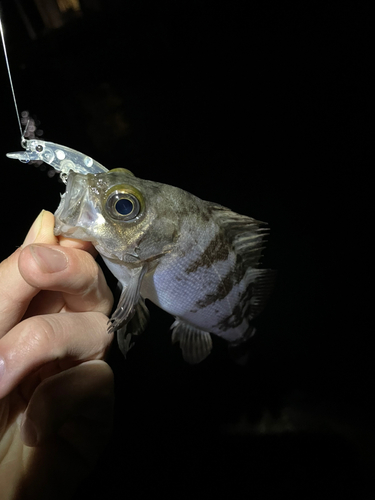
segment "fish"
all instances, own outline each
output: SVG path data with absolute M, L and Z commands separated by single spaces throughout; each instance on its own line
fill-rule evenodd
M 172 343 L 179 343 L 184 360 L 192 364 L 202 362 L 212 351 L 212 334 L 223 338 L 233 347 L 246 342 L 255 332 L 252 321 L 262 310 L 273 288 L 276 271 L 258 268 L 269 230 L 266 223 L 235 212 L 219 204 L 203 200 L 178 187 L 139 178 L 125 168 L 107 169 L 85 155 L 66 147 L 34 139 L 23 145 L 27 151 L 7 154 L 11 158 L 18 159 L 24 162 L 42 159 L 61 172 L 66 183 L 66 190 L 55 213 L 55 234 L 91 242 L 120 284 L 121 294 L 116 308 L 109 321 L 108 332 L 117 332 L 118 345 L 125 356 L 133 345 L 132 340 L 144 331 L 150 316 L 144 300 L 149 300 L 174 317 L 172 327 Z
M 103 174 L 69 174 L 66 191 L 56 212 L 55 234 L 91 241 L 110 270 L 123 286 L 118 306 L 111 318 L 111 330 L 119 330 L 135 316 L 135 322 L 123 331 L 121 344 L 126 351 L 130 339 L 129 334 L 138 335 L 147 323 L 148 315 L 144 300 L 148 299 L 174 317 L 172 342 L 179 342 L 185 361 L 196 364 L 208 356 L 212 348 L 212 333 L 234 344 L 245 340 L 254 333 L 250 321 L 262 310 L 273 283 L 273 271 L 257 268 L 267 230 L 260 221 L 235 213 L 220 205 L 204 201 L 179 188 L 135 177 L 129 170 L 118 168 Z

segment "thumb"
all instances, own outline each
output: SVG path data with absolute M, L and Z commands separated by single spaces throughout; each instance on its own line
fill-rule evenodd
M 54 216 L 50 211 L 42 210 L 32 225 L 23 243 L 23 247 L 35 242 L 49 244 L 57 244 L 59 239 L 53 234 L 54 224 Z

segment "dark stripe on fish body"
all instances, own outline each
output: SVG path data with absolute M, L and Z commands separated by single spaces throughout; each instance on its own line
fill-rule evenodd
M 271 292 L 273 286 L 275 273 L 269 270 L 262 270 L 262 273 L 254 281 L 250 282 L 247 288 L 243 292 L 239 299 L 237 304 L 234 308 L 231 315 L 220 321 L 217 325 L 218 328 L 225 331 L 229 329 L 238 327 L 242 322 L 244 318 L 248 318 L 250 320 L 257 316 L 262 310 Z M 253 297 L 257 299 L 255 303 L 250 302 Z
M 219 261 L 226 260 L 229 254 L 230 248 L 228 243 L 221 231 L 219 231 L 196 261 L 192 262 L 185 270 L 186 273 L 192 273 L 197 271 L 201 267 L 211 267 L 215 261 Z
M 223 300 L 230 292 L 235 284 L 237 284 L 236 278 L 232 270 L 219 282 L 217 289 L 214 292 L 206 294 L 204 298 L 199 300 L 195 304 L 195 306 L 201 309 L 206 307 L 215 302 Z
M 238 327 L 242 323 L 244 318 L 249 316 L 250 311 L 251 307 L 250 300 L 253 295 L 254 286 L 251 282 L 248 287 L 244 291 L 239 299 L 237 305 L 233 309 L 232 314 L 218 323 L 218 328 L 225 331 L 226 330 Z
M 242 257 L 237 254 L 236 257 L 236 262 L 233 268 L 232 265 L 229 271 L 220 281 L 215 292 L 209 293 L 202 299 L 198 300 L 195 305 L 200 308 L 206 307 L 214 302 L 223 300 L 227 296 L 229 295 L 235 285 L 239 284 L 243 278 L 246 271 L 241 264 L 242 264 Z

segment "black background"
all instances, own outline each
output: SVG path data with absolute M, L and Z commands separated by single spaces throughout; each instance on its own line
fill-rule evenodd
M 373 398 L 374 378 L 373 322 L 363 320 L 371 298 L 368 252 L 372 224 L 366 224 L 372 197 L 370 178 L 370 125 L 373 95 L 370 91 L 370 2 L 361 2 L 359 7 L 349 7 L 346 3 L 211 1 L 105 1 L 98 12 L 86 12 L 57 31 L 46 32 L 35 8 L 28 12 L 38 36 L 31 41 L 12 1 L 3 5 L 3 20 L 19 109 L 28 111 L 41 122 L 42 138 L 85 152 L 109 168 L 123 166 L 140 177 L 179 186 L 203 198 L 269 223 L 271 234 L 263 265 L 279 270 L 274 294 L 257 322 L 258 332 L 252 343 L 247 367 L 239 367 L 228 358 L 225 344 L 215 339 L 214 349 L 207 361 L 192 367 L 183 362 L 178 346 L 170 346 L 171 317 L 151 305 L 151 324 L 124 361 L 115 346 L 109 359 L 116 375 L 116 414 L 113 440 L 91 477 L 83 484 L 80 499 L 92 490 L 106 498 L 148 498 L 159 493 L 168 498 L 281 498 L 374 498 L 368 491 L 374 464 Z M 2 258 L 15 249 L 42 208 L 55 211 L 63 185 L 48 177 L 45 171 L 6 159 L 5 152 L 19 150 L 19 133 L 4 62 L 1 69 Z

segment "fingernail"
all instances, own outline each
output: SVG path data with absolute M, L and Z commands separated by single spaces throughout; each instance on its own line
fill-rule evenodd
M 31 447 L 36 445 L 38 442 L 38 436 L 36 428 L 34 424 L 30 419 L 26 417 L 23 422 L 21 426 L 21 436 L 22 440 L 26 445 Z
M 58 272 L 63 270 L 67 267 L 68 263 L 67 258 L 63 252 L 39 245 L 30 245 L 30 251 L 34 259 L 42 271 L 46 273 L 51 273 Z
M 32 225 L 23 243 L 23 246 L 29 245 L 35 241 L 41 228 L 44 211 L 45 210 L 42 210 Z

